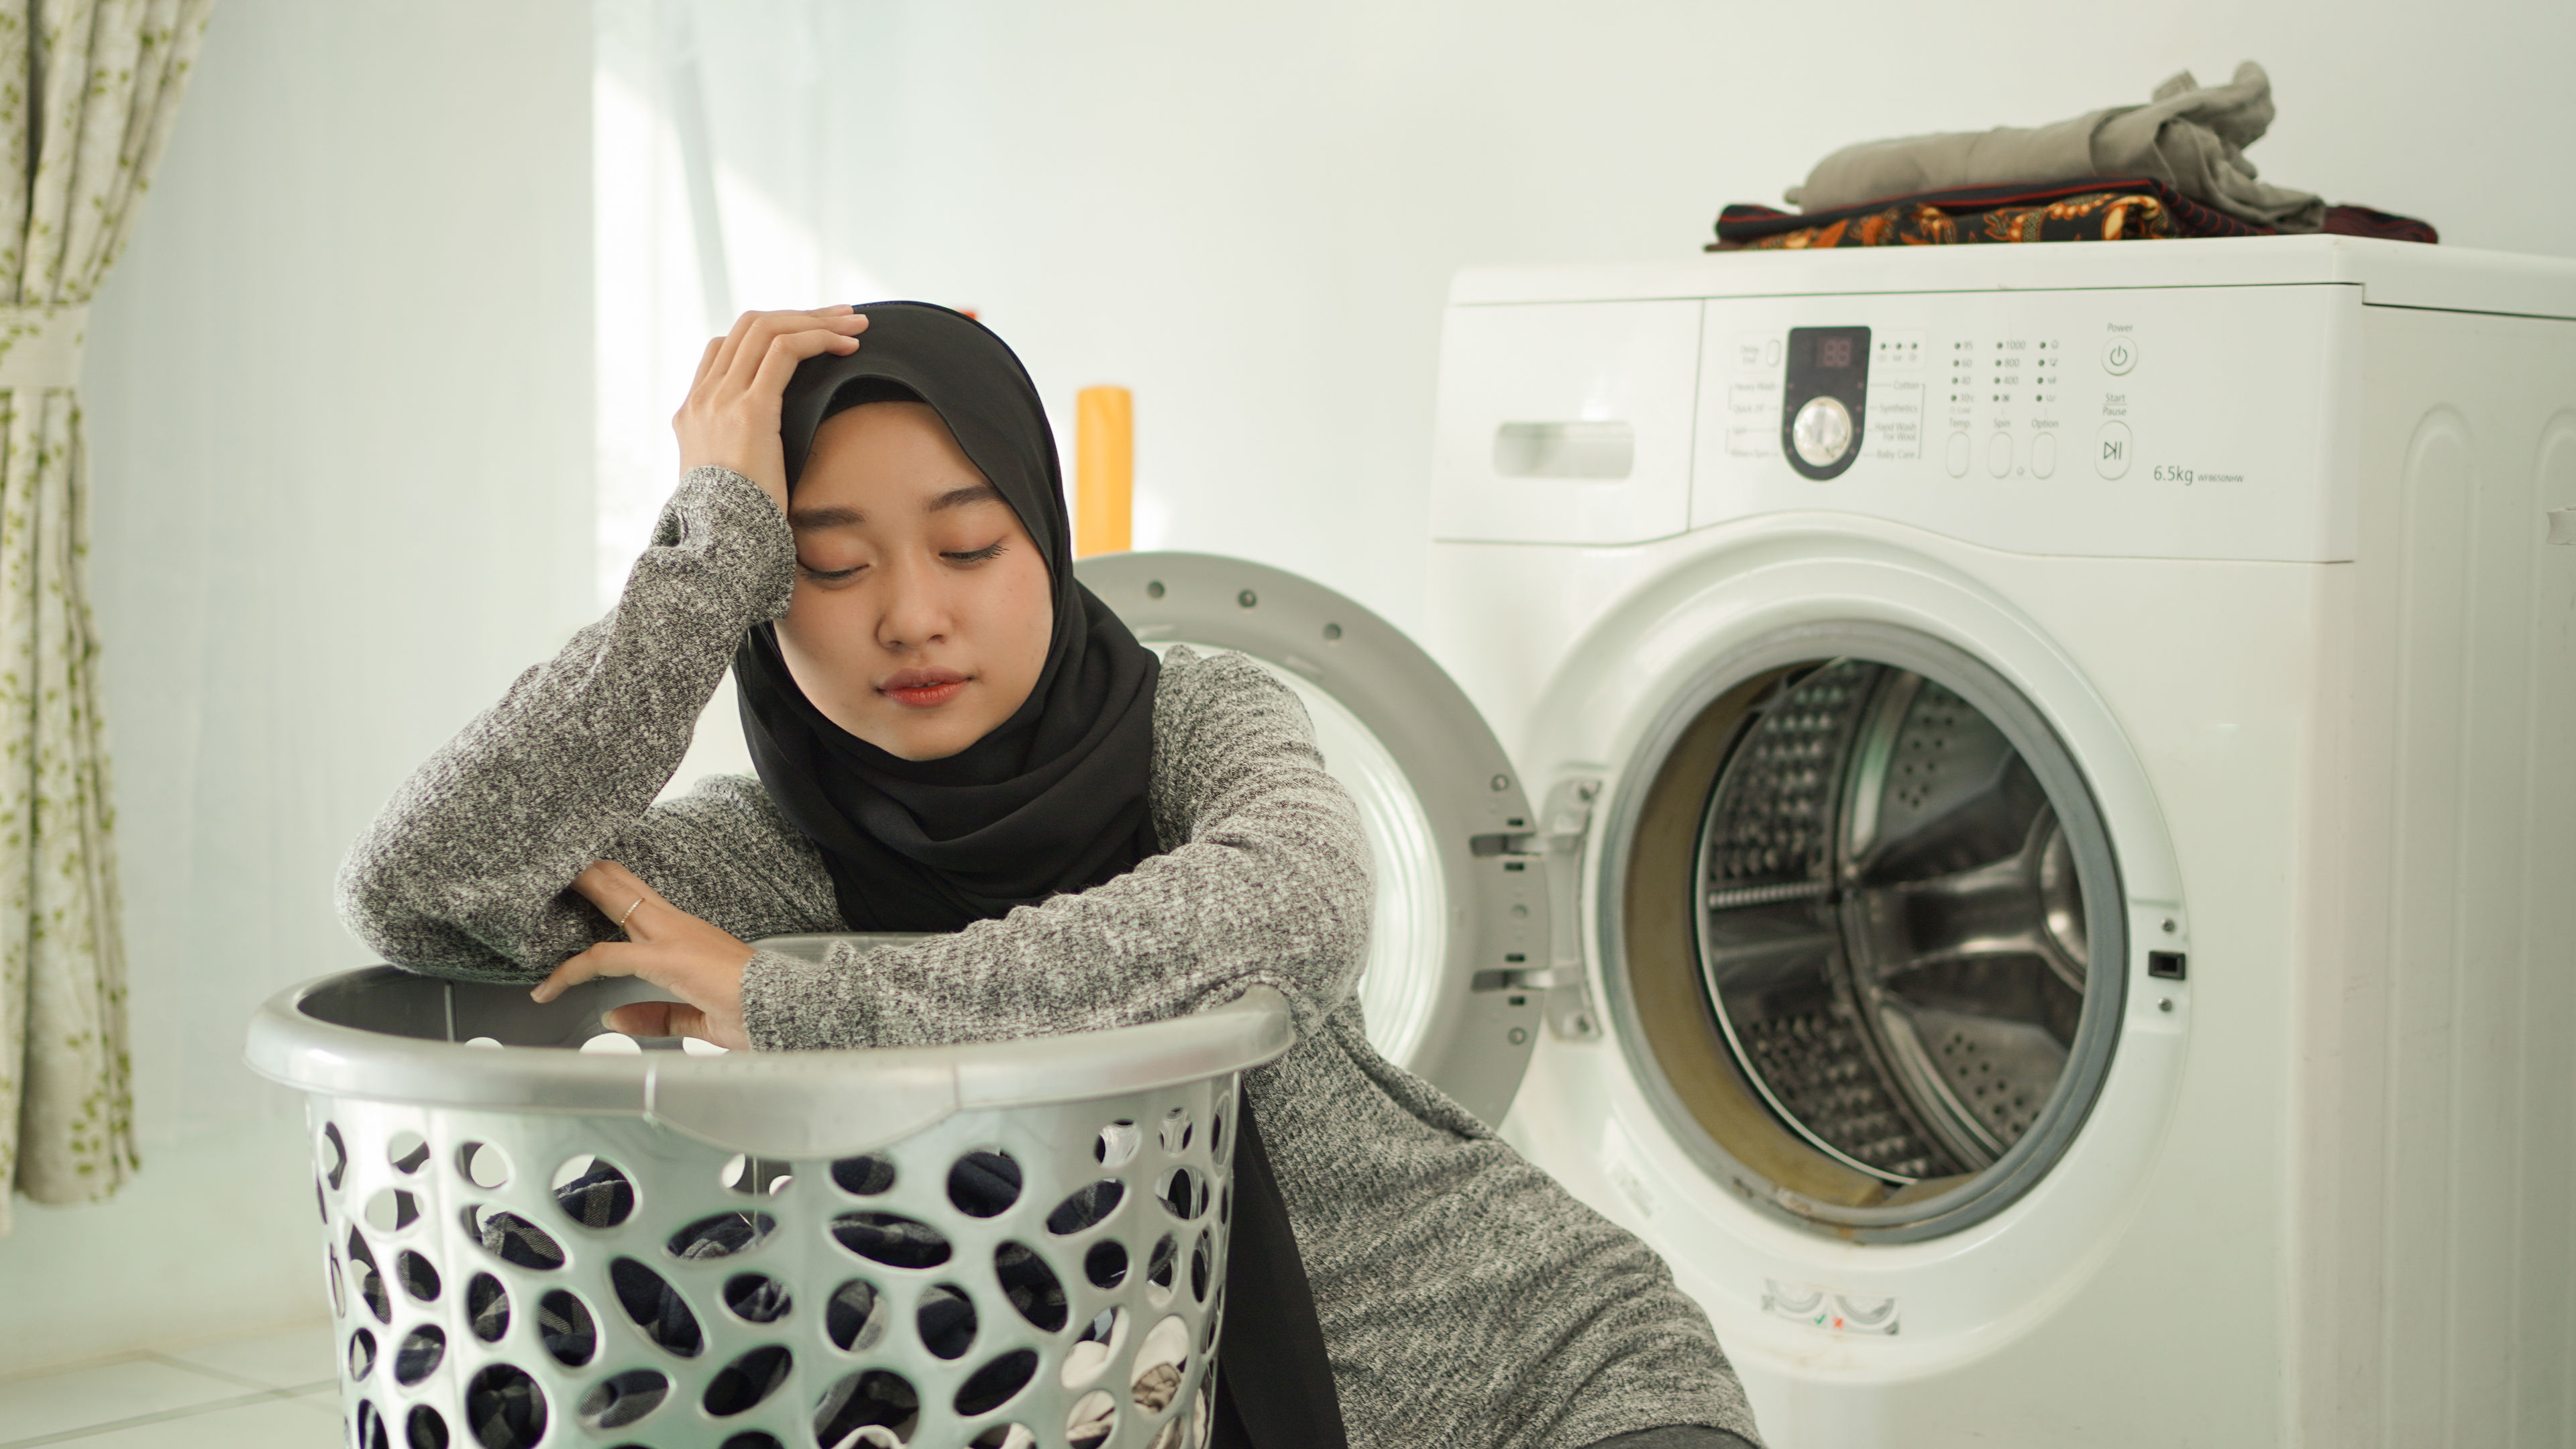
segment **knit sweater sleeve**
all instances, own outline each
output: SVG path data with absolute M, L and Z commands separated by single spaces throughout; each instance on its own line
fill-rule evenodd
M 819 967 L 763 951 L 753 959 L 742 982 L 745 1019 L 755 1048 L 794 1049 L 996 1040 L 1107 1028 L 1176 1016 L 1232 999 L 1257 983 L 1282 991 L 1304 1036 L 1351 995 L 1364 957 L 1372 895 L 1368 849 L 1353 802 L 1325 769 L 1303 708 L 1287 689 L 1241 655 L 1198 656 L 1176 648 L 1166 660 L 1157 699 L 1150 795 L 1158 834 L 1168 848 L 1117 879 L 945 935 L 872 948 L 837 947 Z
M 819 858 L 748 776 L 717 779 L 672 802 L 654 803 L 686 752 L 694 725 L 748 627 L 783 614 L 794 585 L 794 540 L 778 507 L 746 477 L 714 467 L 692 470 L 677 489 L 614 609 L 530 671 L 405 782 L 348 853 L 337 882 L 340 915 L 353 932 L 396 965 L 449 977 L 534 981 L 566 957 L 614 934 L 611 924 L 568 886 L 594 860 L 618 859 L 678 906 L 742 937 L 837 928 L 838 916 Z

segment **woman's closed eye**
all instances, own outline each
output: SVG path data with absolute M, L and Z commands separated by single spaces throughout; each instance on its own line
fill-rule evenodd
M 990 544 L 972 550 L 941 550 L 938 557 L 954 566 L 973 566 L 989 562 L 1005 553 L 1009 540 L 999 539 Z M 862 563 L 836 569 L 819 567 L 800 558 L 798 562 L 799 571 L 807 578 L 820 584 L 837 584 L 849 582 L 865 572 L 871 565 Z

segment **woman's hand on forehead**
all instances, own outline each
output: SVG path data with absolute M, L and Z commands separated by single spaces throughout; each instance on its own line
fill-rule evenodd
M 785 511 L 787 484 L 780 429 L 783 392 L 800 362 L 821 354 L 847 355 L 857 350 L 869 319 L 845 304 L 803 311 L 745 312 L 726 336 L 710 339 L 689 394 L 673 418 L 684 472 L 699 466 L 722 466 L 753 480 Z
M 735 1050 L 749 1047 L 741 1006 L 741 977 L 754 948 L 719 928 L 672 905 L 620 863 L 602 859 L 574 879 L 573 887 L 611 920 L 622 924 L 627 940 L 604 942 L 568 959 L 531 992 L 536 1002 L 550 1002 L 571 987 L 602 976 L 639 976 L 680 998 L 678 1002 L 635 1003 L 609 1011 L 604 1022 L 611 1030 L 637 1037 L 693 1036 Z

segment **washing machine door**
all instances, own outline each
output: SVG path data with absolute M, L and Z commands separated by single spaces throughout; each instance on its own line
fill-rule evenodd
M 1260 664 L 1304 702 L 1327 767 L 1356 800 L 1373 854 L 1376 895 L 1369 959 L 1357 992 L 1370 1040 L 1390 1059 L 1435 1083 L 1486 1123 L 1500 1122 L 1521 1080 L 1553 986 L 1543 830 L 1497 737 L 1449 675 L 1406 635 L 1349 598 L 1289 572 L 1238 559 L 1189 552 L 1103 554 L 1080 561 L 1076 574 L 1151 647 L 1239 651 Z

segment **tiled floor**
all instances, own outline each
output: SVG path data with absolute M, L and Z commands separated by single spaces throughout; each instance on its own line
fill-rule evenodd
M 139 1353 L 111 1361 L 0 1379 L 0 1449 L 66 1444 L 88 1449 L 332 1449 L 340 1440 L 333 1344 L 328 1325 L 319 1325 L 173 1351 Z

